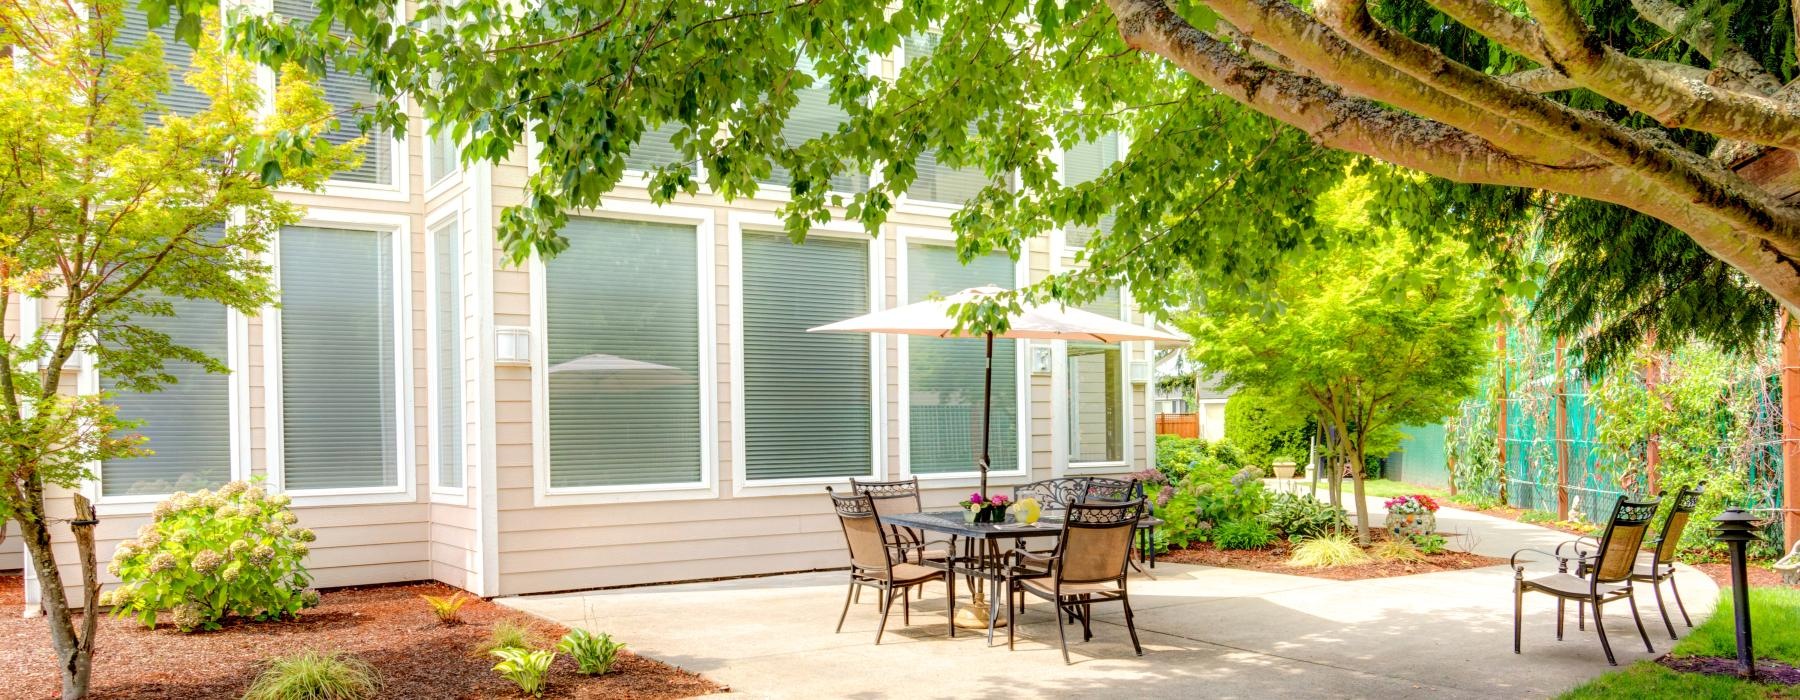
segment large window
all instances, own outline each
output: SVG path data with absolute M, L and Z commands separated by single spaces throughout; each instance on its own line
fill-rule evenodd
M 918 157 L 915 164 L 917 176 L 905 193 L 910 200 L 956 205 L 964 204 L 990 183 L 980 167 L 954 168 L 939 162 L 935 150 L 927 150 Z M 911 64 L 931 59 L 941 41 L 941 35 L 935 32 L 906 37 L 903 41 L 902 56 L 904 63 Z M 970 129 L 974 135 L 974 127 L 972 123 Z
M 544 265 L 550 488 L 614 487 L 659 484 L 696 484 L 703 480 L 702 354 L 697 234 L 694 226 L 573 217 L 564 231 L 570 246 Z
M 357 123 L 362 112 L 353 110 L 357 107 L 372 107 L 378 99 L 367 81 L 357 73 L 333 67 L 317 80 L 324 99 L 339 115 L 339 128 L 323 134 L 326 139 L 335 144 L 343 144 L 364 136 Z M 363 184 L 394 185 L 394 169 L 393 138 L 385 131 L 377 130 L 366 134 L 367 140 L 360 149 L 363 159 L 357 168 L 336 173 L 331 179 L 338 181 Z M 309 23 L 319 16 L 311 0 L 273 0 L 273 11 L 296 25 Z M 341 27 L 334 24 L 334 33 L 344 34 Z
M 165 110 L 180 116 L 192 116 L 206 109 L 210 103 L 209 98 L 185 80 L 193 69 L 193 49 L 185 42 L 174 37 L 174 17 L 167 23 L 153 30 L 149 26 L 145 13 L 133 3 L 124 3 L 124 18 L 116 41 L 118 45 L 133 47 L 142 45 L 150 34 L 160 38 L 161 50 L 168 73 L 169 89 L 159 96 L 159 101 Z M 146 115 L 146 120 L 153 126 L 160 123 L 160 115 L 154 111 Z
M 142 422 L 131 431 L 148 439 L 143 447 L 152 453 L 145 456 L 104 462 L 100 469 L 101 496 L 118 497 L 165 494 L 180 490 L 189 491 L 221 485 L 231 477 L 232 423 L 230 413 L 230 380 L 227 375 L 212 373 L 192 362 L 170 361 L 164 368 L 176 380 L 155 393 L 139 393 L 121 389 L 108 376 L 99 376 L 99 389 L 112 394 L 109 402 L 117 407 L 119 418 Z M 145 316 L 134 319 L 135 324 L 168 335 L 172 343 L 199 351 L 219 361 L 229 360 L 228 312 L 222 305 L 210 301 L 169 298 L 174 316 Z
M 792 148 L 825 134 L 835 133 L 841 124 L 849 120 L 848 112 L 831 102 L 829 78 L 819 75 L 812 61 L 802 56 L 796 68 L 813 78 L 812 84 L 798 91 L 798 102 L 789 114 L 781 132 L 784 142 Z M 866 173 L 840 173 L 830 178 L 829 187 L 833 192 L 855 193 L 867 189 L 869 179 Z M 787 186 L 792 182 L 791 174 L 779 165 L 773 165 L 770 178 L 766 182 Z
M 684 159 L 683 153 L 673 143 L 674 136 L 683 126 L 678 122 L 668 122 L 656 127 L 645 131 L 638 142 L 632 145 L 630 153 L 625 156 L 625 167 L 629 170 L 647 172 Z
M 974 472 L 980 451 L 986 341 L 972 338 L 950 338 L 908 337 L 908 418 L 910 471 L 919 474 Z M 915 241 L 907 243 L 906 301 L 910 303 L 982 285 L 1013 287 L 1014 263 L 1005 253 L 994 253 L 961 265 L 952 246 Z M 995 471 L 1013 471 L 1018 466 L 1018 436 L 1017 341 L 998 340 L 994 348 L 990 468 Z
M 1063 182 L 1068 185 L 1079 185 L 1096 179 L 1109 167 L 1122 158 L 1121 138 L 1117 133 L 1104 135 L 1093 141 L 1082 142 L 1065 149 L 1063 156 Z M 1065 245 L 1070 248 L 1082 248 L 1092 238 L 1096 230 L 1110 232 L 1114 217 L 1109 214 L 1102 217 L 1098 226 L 1070 226 L 1066 229 Z
M 1123 347 L 1112 344 L 1069 342 L 1067 346 L 1065 374 L 1067 384 L 1069 455 L 1070 462 L 1118 462 L 1124 460 L 1125 360 Z M 1123 318 L 1120 294 L 1116 290 L 1081 308 L 1088 311 L 1114 318 Z
M 805 329 L 865 313 L 870 309 L 869 242 L 813 236 L 796 246 L 781 233 L 746 232 L 742 238 L 742 324 L 744 448 L 745 474 L 753 480 L 868 476 L 873 470 L 871 338 L 860 334 L 808 334 Z
M 283 484 L 290 490 L 363 489 L 399 486 L 396 322 L 395 233 L 300 226 L 283 229 L 279 243 L 280 314 L 279 318 L 282 470 Z
M 432 252 L 433 335 L 435 448 L 435 485 L 448 488 L 463 487 L 464 465 L 464 374 L 462 344 L 463 330 L 461 236 L 458 219 L 453 217 L 430 229 Z

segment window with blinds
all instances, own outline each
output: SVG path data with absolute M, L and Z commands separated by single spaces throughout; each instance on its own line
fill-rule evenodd
M 869 476 L 872 471 L 872 382 L 870 337 L 860 334 L 811 334 L 805 329 L 866 313 L 870 310 L 868 242 L 814 236 L 797 246 L 780 233 L 745 232 L 742 239 L 742 345 L 743 349 L 745 470 L 750 480 Z
M 591 218 L 571 218 L 564 230 L 570 246 L 545 264 L 546 333 L 550 487 L 567 488 L 699 483 L 702 479 L 702 389 L 698 239 L 694 226 Z
M 461 234 L 457 219 L 452 217 L 431 230 L 433 249 L 432 272 L 433 278 L 435 374 L 436 458 L 436 485 L 451 488 L 462 488 L 464 472 L 464 383 L 462 283 Z
M 443 182 L 457 173 L 460 167 L 460 157 L 456 143 L 447 132 L 435 136 L 427 135 L 426 139 L 427 171 L 428 185 L 435 185 Z
M 356 106 L 371 107 L 378 99 L 367 81 L 355 73 L 333 67 L 317 80 L 325 101 L 339 113 L 339 128 L 324 134 L 324 138 L 334 144 L 343 144 L 364 136 L 358 125 L 359 112 L 351 111 Z M 389 186 L 395 182 L 393 140 L 386 131 L 376 130 L 366 134 L 366 140 L 361 149 L 363 160 L 356 168 L 336 173 L 331 177 L 335 181 Z M 311 0 L 272 0 L 273 11 L 297 26 L 309 23 L 320 15 Z M 333 33 L 344 34 L 342 28 L 334 24 Z
M 985 339 L 951 339 L 908 336 L 908 417 L 910 470 L 917 474 L 974 472 L 980 451 L 985 359 Z M 962 265 L 950 244 L 907 243 L 907 303 L 985 285 L 1011 288 L 1014 281 L 1014 263 L 1005 253 L 996 252 Z M 1017 341 L 997 340 L 994 347 L 990 449 L 990 468 L 996 471 L 1013 471 L 1019 463 L 1018 430 Z
M 101 495 L 108 497 L 158 495 L 219 486 L 231 478 L 230 380 L 227 375 L 211 373 L 191 362 L 169 361 L 164 369 L 176 379 L 158 392 L 142 393 L 122 390 L 106 375 L 99 376 L 100 391 L 111 394 L 107 402 L 117 407 L 119 418 L 141 422 L 137 428 L 125 431 L 148 438 L 143 447 L 152 453 L 141 457 L 106 461 L 100 466 Z M 224 306 L 213 301 L 167 298 L 175 312 L 173 316 L 146 316 L 133 319 L 134 324 L 168 335 L 173 343 L 194 349 L 222 362 L 229 358 L 228 312 Z
M 1079 185 L 1096 179 L 1109 167 L 1120 160 L 1122 155 L 1120 134 L 1105 134 L 1098 139 L 1077 144 L 1065 149 L 1063 156 L 1063 182 L 1068 185 Z M 1114 217 L 1109 214 L 1102 217 L 1097 226 L 1085 226 L 1069 225 L 1065 231 L 1065 247 L 1073 249 L 1084 247 L 1096 231 L 1111 232 Z
M 1067 345 L 1065 373 L 1068 409 L 1069 461 L 1074 462 L 1111 462 L 1124 460 L 1124 353 L 1121 345 L 1070 341 Z M 1079 308 L 1111 318 L 1123 318 L 1122 298 L 1116 289 Z
M 669 122 L 643 133 L 639 141 L 631 147 L 631 152 L 625 156 L 625 166 L 627 170 L 649 172 L 659 167 L 684 160 L 683 154 L 673 143 L 673 135 L 682 128 L 680 123 Z
M 829 79 L 819 75 L 812 61 L 802 55 L 797 69 L 814 78 L 812 84 L 798 91 L 798 102 L 789 114 L 781 132 L 784 142 L 792 148 L 825 134 L 835 133 L 840 125 L 849 120 L 849 113 L 831 101 Z M 867 189 L 870 177 L 865 173 L 840 173 L 830 178 L 829 187 L 833 192 L 856 193 Z M 779 165 L 773 165 L 770 178 L 764 182 L 791 187 L 792 179 L 790 173 Z
M 166 112 L 181 116 L 192 116 L 206 109 L 210 104 L 210 99 L 202 92 L 186 82 L 186 77 L 194 68 L 193 49 L 185 42 L 174 37 L 174 19 L 160 27 L 150 29 L 146 13 L 134 3 L 125 3 L 123 20 L 116 42 L 118 46 L 135 47 L 143 45 L 150 34 L 159 37 L 170 88 L 159 96 L 159 101 Z M 153 126 L 159 124 L 161 115 L 153 111 L 146 114 L 146 122 Z
M 934 150 L 926 150 L 915 161 L 916 178 L 906 191 L 908 199 L 944 204 L 963 205 L 988 184 L 989 180 L 980 167 L 953 168 L 940 163 Z M 902 61 L 907 64 L 930 59 L 941 41 L 941 35 L 934 32 L 905 37 L 902 42 Z M 971 123 L 969 132 L 974 136 L 975 128 Z
M 347 489 L 398 486 L 396 299 L 394 267 L 394 233 L 298 226 L 286 228 L 280 233 L 278 271 L 281 294 L 279 326 L 281 377 L 281 433 L 283 482 L 288 490 Z

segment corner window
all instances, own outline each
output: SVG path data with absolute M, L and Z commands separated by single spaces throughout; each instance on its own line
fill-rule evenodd
M 976 459 L 980 453 L 986 348 L 984 339 L 907 337 L 909 471 L 916 474 L 968 473 L 977 471 Z M 935 295 L 947 295 L 975 286 L 1013 287 L 1015 263 L 1003 252 L 989 253 L 963 266 L 951 244 L 913 241 L 906 245 L 906 304 L 920 301 Z M 1018 341 L 997 340 L 994 345 L 990 440 L 990 470 L 997 472 L 1013 471 L 1019 463 L 1017 365 Z
M 1125 372 L 1124 347 L 1114 344 L 1067 342 L 1065 372 L 1067 392 L 1069 461 L 1073 463 L 1090 462 L 1118 462 L 1124 460 Z M 1120 294 L 1115 290 L 1081 308 L 1091 312 L 1114 318 L 1123 318 Z
M 452 217 L 431 229 L 432 334 L 434 447 L 434 485 L 447 488 L 461 488 L 464 483 L 464 382 L 461 232 L 458 220 Z

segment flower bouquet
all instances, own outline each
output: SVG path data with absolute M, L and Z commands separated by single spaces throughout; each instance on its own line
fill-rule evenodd
M 975 492 L 959 503 L 965 510 L 965 522 L 982 523 L 1005 523 L 1007 518 L 1007 509 L 1011 499 L 1004 494 L 992 494 L 984 497 L 980 492 Z
M 1422 494 L 1413 494 L 1388 499 L 1384 503 L 1387 513 L 1385 525 L 1390 534 L 1398 539 L 1432 534 L 1435 530 L 1435 513 L 1440 507 L 1432 497 Z

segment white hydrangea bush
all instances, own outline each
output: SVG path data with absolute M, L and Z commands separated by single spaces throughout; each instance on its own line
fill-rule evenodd
M 269 495 L 259 484 L 234 480 L 215 491 L 177 492 L 154 508 L 152 522 L 140 527 L 136 537 L 119 543 L 107 570 L 122 580 L 120 587 L 102 594 L 100 604 L 111 606 L 114 616 L 135 618 L 150 628 L 164 617 L 181 631 L 218 629 L 222 620 L 234 616 L 259 620 L 287 619 L 318 603 L 318 593 L 309 588 L 311 580 L 303 564 L 315 535 L 311 530 L 299 527 L 289 507 L 291 499 L 283 494 Z

